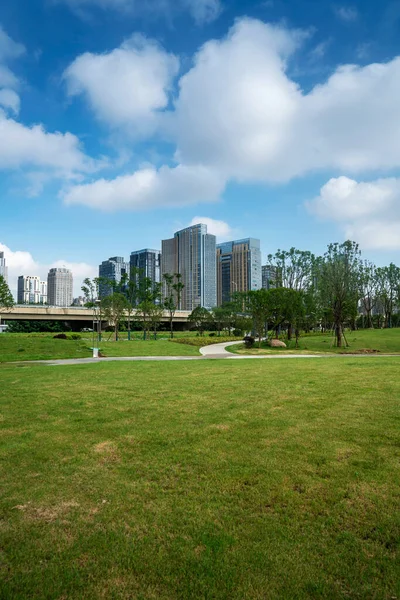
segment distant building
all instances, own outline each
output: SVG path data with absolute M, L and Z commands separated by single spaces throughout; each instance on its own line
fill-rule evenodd
M 130 259 L 130 273 L 132 273 L 132 269 L 139 269 L 138 281 L 146 278 L 150 279 L 154 287 L 156 283 L 160 282 L 161 252 L 158 250 L 145 249 L 131 252 Z
M 229 301 L 234 292 L 243 292 L 261 289 L 262 283 L 260 240 L 252 238 L 241 239 L 241 240 L 225 242 L 217 245 L 217 302 L 219 306 L 224 303 Z
M 53 268 L 49 270 L 47 286 L 48 290 L 48 304 L 52 306 L 58 306 L 67 307 L 71 306 L 73 299 L 73 278 L 72 273 L 69 269 L 63 268 Z
M 47 304 L 47 282 L 40 280 L 40 277 L 36 276 L 24 276 L 22 275 L 18 277 L 17 288 L 17 302 L 20 304 Z
M 84 297 L 83 296 L 79 296 L 79 297 L 74 298 L 72 304 L 74 306 L 81 306 L 81 307 L 85 305 L 86 303 L 86 301 Z
M 122 276 L 129 273 L 129 263 L 125 262 L 123 257 L 115 257 L 111 257 L 107 260 L 102 262 L 99 266 L 99 277 L 110 281 L 110 286 L 105 283 L 100 283 L 99 292 L 100 298 L 108 295 L 112 292 L 113 284 L 118 284 L 121 280 Z
M 277 277 L 276 270 L 273 266 L 269 265 L 265 265 L 263 266 L 262 267 L 262 288 L 267 289 L 267 290 L 276 287 L 276 279 Z
M 175 233 L 173 238 L 162 241 L 161 260 L 161 275 L 179 273 L 184 286 L 181 298 L 180 309 L 190 311 L 199 306 L 211 309 L 217 304 L 216 282 L 216 236 L 207 233 L 207 226 L 203 224 L 196 224 Z
M 1 251 L 0 254 L 0 276 L 2 276 L 8 284 L 8 269 L 6 265 L 6 263 L 5 256 L 3 251 Z

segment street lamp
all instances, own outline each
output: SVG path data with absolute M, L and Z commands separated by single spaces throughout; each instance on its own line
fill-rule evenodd
M 99 323 L 99 316 L 97 316 L 97 306 L 100 310 L 100 301 L 101 300 L 97 299 L 93 301 L 93 332 L 92 336 L 93 340 L 93 358 L 98 358 L 98 356 L 99 348 L 98 348 L 100 340 L 101 333 L 98 332 L 101 331 L 101 320 Z M 95 324 L 97 320 L 97 347 L 95 347 Z M 99 313 L 100 315 L 100 311 L 99 309 Z

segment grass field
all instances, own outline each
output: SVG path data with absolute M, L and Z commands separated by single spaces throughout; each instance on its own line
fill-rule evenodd
M 4 362 L 69 358 L 91 357 L 92 337 L 90 333 L 82 334 L 82 340 L 70 340 L 54 339 L 54 333 L 28 334 L 5 334 L 0 334 L 0 362 Z M 150 340 L 144 341 L 137 338 L 133 341 L 129 342 L 123 339 L 117 342 L 107 341 L 108 334 L 100 344 L 101 351 L 104 356 L 149 356 L 156 355 L 160 356 L 179 355 L 199 355 L 198 348 L 187 345 L 172 343 L 168 339 Z
M 207 361 L 176 363 L 104 363 L 63 367 L 1 365 L 0 370 L 1 514 L 0 597 L 7 599 L 163 599 L 385 599 L 399 598 L 400 476 L 400 393 L 399 358 L 370 358 L 363 359 L 317 360 L 281 361 Z
M 392 329 L 372 329 L 360 330 L 353 332 L 346 332 L 346 338 L 350 347 L 335 348 L 333 345 L 333 338 L 330 333 L 322 334 L 321 333 L 304 335 L 299 339 L 299 347 L 295 349 L 295 340 L 288 342 L 284 340 L 288 347 L 286 348 L 270 348 L 266 342 L 262 342 L 261 348 L 258 348 L 258 341 L 251 350 L 245 349 L 243 345 L 238 345 L 227 348 L 230 352 L 241 354 L 273 354 L 290 353 L 294 354 L 333 353 L 361 353 L 366 350 L 376 350 L 382 353 L 400 353 L 400 328 L 394 328 Z

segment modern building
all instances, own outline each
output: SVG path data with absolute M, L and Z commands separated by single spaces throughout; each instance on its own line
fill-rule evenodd
M 18 277 L 17 294 L 17 302 L 20 304 L 47 304 L 47 282 L 43 281 L 37 276 L 26 276 L 22 275 Z
M 81 307 L 85 306 L 86 302 L 86 300 L 83 296 L 79 296 L 79 297 L 74 298 L 72 304 L 74 306 Z
M 71 306 L 73 299 L 73 278 L 72 273 L 69 269 L 63 268 L 53 268 L 49 270 L 47 286 L 48 292 L 48 304 L 52 306 L 58 306 L 67 307 Z
M 6 263 L 5 256 L 3 251 L 1 251 L 0 254 L 0 276 L 2 276 L 8 284 L 8 269 L 6 265 Z
M 146 249 L 135 251 L 130 254 L 130 273 L 132 273 L 132 269 L 138 269 L 138 281 L 147 278 L 151 280 L 154 287 L 155 284 L 160 282 L 161 252 L 158 250 Z
M 266 265 L 262 266 L 262 288 L 267 289 L 267 290 L 271 288 L 276 287 L 276 270 L 273 266 L 269 265 Z
M 203 224 L 197 224 L 176 232 L 173 238 L 162 241 L 161 260 L 161 275 L 177 273 L 181 275 L 181 281 L 183 286 L 179 309 L 191 311 L 199 305 L 208 309 L 215 307 L 217 302 L 216 283 L 216 236 L 207 233 L 207 226 Z
M 99 290 L 100 297 L 104 297 L 112 292 L 112 285 L 120 282 L 123 275 L 129 274 L 129 263 L 125 262 L 123 257 L 114 256 L 116 257 L 111 257 L 107 260 L 102 262 L 99 266 L 99 278 L 110 280 L 110 286 L 103 282 L 100 283 Z
M 218 306 L 230 300 L 233 292 L 243 292 L 261 289 L 262 285 L 261 255 L 260 244 L 260 240 L 252 238 L 244 239 L 222 243 L 217 245 L 217 300 Z

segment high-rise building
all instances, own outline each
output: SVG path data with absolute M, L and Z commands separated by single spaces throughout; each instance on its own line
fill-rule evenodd
M 18 277 L 17 296 L 17 302 L 20 304 L 43 304 L 47 303 L 47 282 L 43 281 L 37 276 L 24 276 L 22 275 Z
M 118 284 L 121 280 L 122 276 L 129 273 L 129 263 L 125 262 L 123 257 L 111 257 L 107 260 L 102 262 L 99 266 L 99 277 L 110 281 L 110 286 L 103 282 L 100 283 L 99 290 L 100 297 L 104 297 L 112 292 L 112 284 Z
M 67 307 L 71 306 L 73 299 L 73 278 L 72 273 L 69 269 L 63 268 L 51 268 L 48 274 L 48 304 L 52 306 L 58 306 Z
M 1 251 L 0 254 L 0 276 L 2 276 L 4 278 L 7 283 L 8 281 L 8 269 L 6 265 L 6 263 L 5 256 L 3 251 Z
M 131 252 L 130 259 L 130 269 L 139 269 L 138 282 L 142 279 L 147 278 L 151 280 L 154 286 L 155 284 L 160 282 L 161 252 L 158 250 L 145 249 L 137 251 Z
M 265 265 L 263 266 L 262 267 L 262 287 L 267 290 L 276 286 L 276 268 L 270 265 Z
M 216 306 L 216 236 L 207 233 L 207 226 L 203 224 L 197 224 L 174 233 L 174 238 L 162 241 L 161 262 L 161 275 L 179 273 L 184 286 L 181 297 L 180 309 L 190 311 L 199 306 L 210 309 Z
M 217 245 L 217 301 L 219 306 L 225 302 L 228 302 L 234 292 L 242 292 L 261 289 L 262 285 L 261 260 L 260 240 L 252 238 L 244 239 L 222 243 Z

